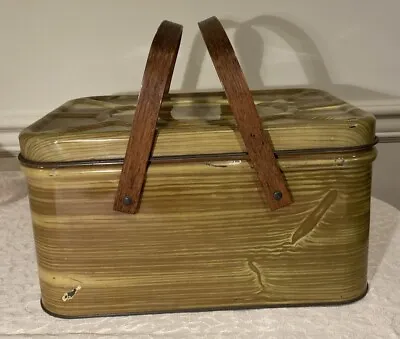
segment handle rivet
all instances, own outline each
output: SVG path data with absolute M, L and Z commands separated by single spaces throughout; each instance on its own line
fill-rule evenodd
M 281 191 L 276 191 L 273 193 L 273 197 L 275 200 L 279 200 L 278 201 L 282 199 L 283 196 Z
M 129 196 L 125 196 L 123 199 L 123 204 L 127 206 L 132 204 L 132 198 Z

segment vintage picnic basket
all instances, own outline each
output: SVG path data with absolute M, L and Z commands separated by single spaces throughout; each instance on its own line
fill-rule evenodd
M 371 170 L 376 154 L 375 120 L 373 116 L 323 91 L 305 88 L 249 90 L 232 47 L 221 23 L 214 16 L 199 23 L 201 33 L 225 91 L 168 94 L 183 27 L 168 21 L 162 21 L 153 40 L 146 65 L 140 94 L 88 97 L 71 100 L 22 131 L 20 135 L 20 162 L 27 181 L 43 307 L 48 313 L 62 317 L 83 317 L 164 312 L 303 305 L 340 304 L 357 300 L 366 294 L 370 218 Z

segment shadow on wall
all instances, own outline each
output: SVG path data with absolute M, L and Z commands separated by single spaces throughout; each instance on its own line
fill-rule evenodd
M 317 47 L 310 37 L 299 27 L 288 21 L 280 17 L 266 15 L 262 15 L 241 23 L 230 20 L 220 20 L 226 31 L 235 30 L 234 37 L 232 43 L 239 59 L 248 84 L 251 89 L 266 89 L 271 87 L 266 85 L 261 77 L 260 72 L 263 61 L 267 56 L 264 55 L 264 39 L 256 28 L 265 28 L 277 34 L 289 44 L 297 54 L 300 62 L 308 79 L 309 83 L 308 87 L 312 87 L 322 89 L 346 100 L 361 100 L 371 98 L 376 100 L 394 98 L 396 97 L 386 94 L 355 86 L 343 84 L 333 84 L 323 59 Z M 206 55 L 206 47 L 199 31 L 193 42 L 182 85 L 181 90 L 187 92 L 191 92 L 196 91 L 202 64 Z
M 10 152 L 4 149 L 4 148 L 0 143 L 0 158 L 6 158 L 16 156 L 14 155 Z
M 1 143 L 0 145 L 0 175 L 1 177 L 1 172 L 6 171 L 15 171 L 19 170 L 19 164 L 15 154 L 12 153 L 5 149 Z

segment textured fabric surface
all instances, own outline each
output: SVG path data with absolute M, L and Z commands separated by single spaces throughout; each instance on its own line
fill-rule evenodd
M 400 243 L 400 211 L 382 201 L 372 198 L 372 205 L 369 265 L 369 292 L 365 298 L 353 304 L 335 307 L 288 308 L 165 314 L 122 317 L 65 320 L 52 317 L 43 312 L 39 304 L 40 296 L 29 207 L 24 178 L 20 172 L 0 172 L 0 337 L 23 338 L 219 338 L 386 338 L 400 338 Z

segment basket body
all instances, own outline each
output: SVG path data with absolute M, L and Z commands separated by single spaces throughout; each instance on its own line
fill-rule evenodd
M 376 154 L 374 147 L 375 120 L 372 116 L 322 92 L 304 90 L 254 91 L 259 111 L 275 145 L 279 164 L 294 200 L 290 206 L 272 212 L 262 199 L 255 174 L 246 158 L 246 153 L 231 120 L 222 93 L 208 93 L 193 95 L 174 95 L 166 102 L 158 124 L 158 138 L 148 171 L 139 213 L 127 214 L 114 211 L 112 207 L 119 179 L 135 96 L 88 98 L 71 101 L 21 132 L 21 166 L 27 178 L 43 306 L 51 314 L 64 317 L 78 317 L 195 310 L 280 306 L 334 304 L 357 300 L 366 293 L 370 218 L 371 170 Z

